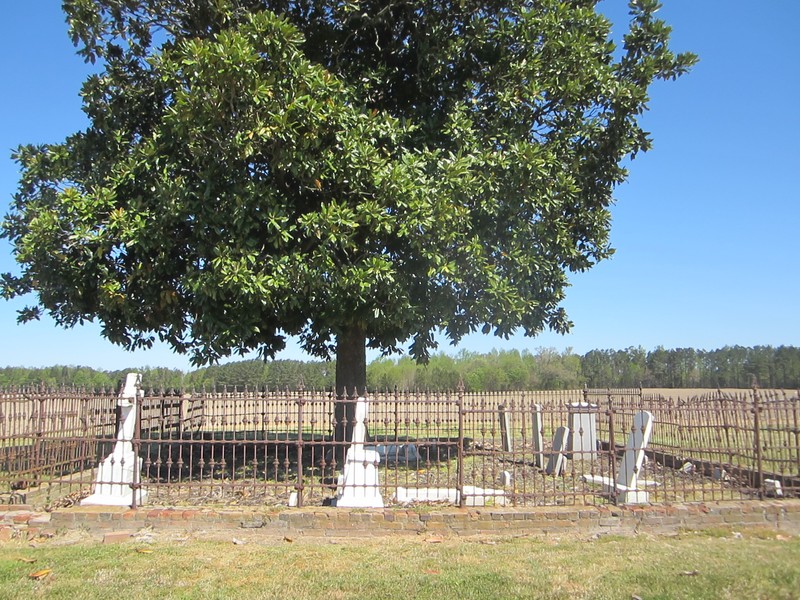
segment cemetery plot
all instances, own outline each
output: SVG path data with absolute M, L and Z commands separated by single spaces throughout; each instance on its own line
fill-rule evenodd
M 637 414 L 649 412 L 653 426 L 635 477 L 656 483 L 634 499 L 651 503 L 792 496 L 800 493 L 800 451 L 798 447 L 798 400 L 785 394 L 760 392 L 735 396 L 722 391 L 688 399 L 651 396 L 640 390 L 483 394 L 374 394 L 370 398 L 361 450 L 375 468 L 368 485 L 376 488 L 386 506 L 422 504 L 439 501 L 517 506 L 613 503 L 632 501 L 616 489 L 625 464 L 626 444 Z M 335 440 L 334 399 L 328 394 L 310 392 L 228 391 L 209 393 L 156 394 L 145 391 L 130 449 L 141 461 L 138 474 L 148 504 L 321 505 L 340 494 L 346 453 L 354 440 Z M 17 502 L 38 490 L 46 490 L 50 503 L 79 499 L 95 490 L 98 469 L 113 450 L 119 418 L 116 395 L 40 395 L 33 401 L 21 395 L 0 400 L 0 495 Z

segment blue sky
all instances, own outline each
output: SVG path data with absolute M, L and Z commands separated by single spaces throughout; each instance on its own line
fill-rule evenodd
M 711 349 L 728 345 L 800 345 L 800 279 L 799 275 L 800 217 L 797 178 L 800 171 L 800 112 L 795 108 L 800 91 L 800 49 L 795 28 L 800 21 L 800 3 L 796 0 L 665 0 L 661 15 L 673 28 L 673 48 L 699 53 L 701 62 L 683 79 L 653 86 L 651 109 L 642 122 L 655 138 L 654 149 L 632 162 L 630 180 L 616 191 L 611 239 L 617 255 L 573 279 L 564 306 L 575 324 L 571 335 L 546 334 L 532 339 L 519 335 L 506 342 L 492 336 L 471 335 L 455 348 L 443 345 L 444 351 L 553 348 L 584 353 L 595 348 L 624 348 L 630 346 Z M 17 184 L 18 171 L 9 154 L 18 144 L 56 142 L 86 125 L 77 92 L 89 69 L 75 53 L 67 35 L 59 0 L 27 0 L 5 3 L 0 28 L 0 206 L 3 215 Z M 189 370 L 189 360 L 163 347 L 130 353 L 103 340 L 96 325 L 61 331 L 49 320 L 18 326 L 15 312 L 26 303 L 0 301 L 0 366 L 85 365 L 108 370 L 151 365 Z M 615 20 L 626 13 L 624 0 L 604 0 L 599 6 Z M 0 242 L 0 272 L 16 269 L 8 243 Z M 293 343 L 278 358 L 306 358 Z

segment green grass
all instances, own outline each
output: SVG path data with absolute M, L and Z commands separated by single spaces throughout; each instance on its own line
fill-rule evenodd
M 273 534 L 250 537 L 245 545 L 233 545 L 234 531 L 228 541 L 158 541 L 148 546 L 152 553 L 140 554 L 141 542 L 104 545 L 83 540 L 73 545 L 59 545 L 59 536 L 34 548 L 13 542 L 0 545 L 0 599 L 37 597 L 75 599 L 126 597 L 147 598 L 218 598 L 401 599 L 450 598 L 487 600 L 492 598 L 611 599 L 639 597 L 643 599 L 796 598 L 800 583 L 800 540 L 765 530 L 751 530 L 736 534 L 721 529 L 708 534 L 686 533 L 671 537 L 642 536 L 631 538 L 608 536 L 590 540 L 573 538 L 447 539 L 435 544 L 428 536 L 329 541 L 325 540 L 287 542 Z M 40 582 L 29 579 L 29 573 L 46 568 L 53 572 Z M 22 558 L 37 560 L 32 564 L 21 562 Z

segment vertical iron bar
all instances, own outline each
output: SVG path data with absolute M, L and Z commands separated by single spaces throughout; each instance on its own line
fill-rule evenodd
M 131 484 L 132 492 L 132 496 L 131 509 L 138 509 L 138 497 L 141 486 L 140 480 L 141 476 L 139 468 L 139 452 L 141 445 L 141 425 L 143 396 L 140 395 L 140 384 L 135 385 L 135 414 L 134 433 L 132 442 L 133 456 L 133 480 Z
M 297 482 L 294 487 L 297 493 L 297 507 L 303 508 L 303 492 L 304 488 L 303 469 L 303 447 L 304 443 L 303 438 L 304 400 L 302 391 L 298 393 L 297 406 L 298 431 L 297 450 Z
M 398 427 L 399 429 L 399 403 L 398 388 L 395 384 L 393 397 L 394 401 L 394 436 L 393 440 L 397 443 L 399 440 L 398 436 L 399 434 Z
M 761 409 L 759 399 L 758 385 L 754 383 L 752 388 L 754 424 L 754 440 L 756 455 L 758 494 L 759 499 L 764 499 L 764 488 L 762 464 L 763 457 L 762 452 L 760 434 L 760 413 Z
M 464 496 L 464 420 L 463 397 L 463 385 L 459 385 L 457 397 L 458 413 L 458 438 L 457 461 L 457 481 L 459 501 L 459 507 L 464 508 L 466 504 L 466 500 Z
M 40 485 L 40 475 L 44 468 L 45 457 L 44 454 L 44 433 L 46 414 L 45 402 L 47 397 L 40 396 L 39 401 L 38 413 L 36 421 L 36 441 L 34 447 L 34 451 L 33 464 L 28 476 L 31 480 L 25 483 L 29 486 Z
M 615 490 L 616 474 L 616 447 L 614 429 L 614 414 L 612 394 L 609 389 L 607 401 L 608 405 L 607 413 L 609 420 L 609 464 L 610 478 L 612 483 L 611 487 Z M 612 503 L 617 504 L 617 497 L 616 493 L 612 492 L 611 497 Z

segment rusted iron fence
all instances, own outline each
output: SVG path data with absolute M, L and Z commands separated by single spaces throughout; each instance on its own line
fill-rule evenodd
M 647 481 L 649 503 L 800 496 L 800 401 L 797 393 L 755 390 L 732 394 L 718 391 L 686 398 L 657 396 L 635 389 L 481 394 L 388 392 L 370 395 L 367 446 L 377 452 L 380 493 L 388 506 L 398 505 L 398 490 L 457 490 L 458 503 L 517 506 L 597 504 L 620 501 L 607 487 L 586 481 L 585 475 L 617 480 L 636 413 L 652 413 L 652 431 L 637 478 Z M 142 463 L 135 473 L 150 505 L 288 505 L 294 493 L 298 505 L 321 505 L 334 496 L 347 442 L 336 440 L 336 401 L 330 393 L 229 389 L 207 392 L 145 392 L 132 445 Z M 91 492 L 99 463 L 113 450 L 118 423 L 115 393 L 68 390 L 23 389 L 0 392 L 0 502 L 28 501 L 60 506 L 79 501 Z

